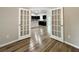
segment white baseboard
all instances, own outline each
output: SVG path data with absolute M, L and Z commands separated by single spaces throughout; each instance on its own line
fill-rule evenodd
M 78 49 L 79 49 L 79 46 L 77 46 L 73 44 L 66 41 L 63 42 L 74 47 Z
M 10 42 L 0 45 L 0 47 L 3 47 L 12 43 L 16 42 L 20 40 L 23 40 L 21 39 L 17 39 L 15 40 Z
M 50 37 L 61 42 L 65 42 L 63 40 L 56 37 L 52 35 L 50 35 Z

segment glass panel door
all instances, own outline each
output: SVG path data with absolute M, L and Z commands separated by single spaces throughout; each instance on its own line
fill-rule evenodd
M 19 29 L 19 38 L 22 39 L 29 37 L 30 37 L 30 19 L 29 14 L 30 16 L 30 11 L 26 9 L 21 8 L 20 10 L 19 8 L 19 26 L 20 24 Z
M 60 8 L 52 10 L 52 35 L 54 36 L 51 36 L 58 40 L 63 41 L 63 12 L 62 8 Z

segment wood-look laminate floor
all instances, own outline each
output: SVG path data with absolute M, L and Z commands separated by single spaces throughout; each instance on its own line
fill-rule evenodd
M 79 50 L 79 49 L 77 49 L 71 46 L 64 43 L 58 41 L 54 39 L 51 39 L 48 34 L 46 28 L 47 27 L 40 27 L 42 26 L 36 28 L 32 28 L 32 33 L 31 38 L 24 39 L 17 42 L 11 44 L 3 47 L 1 48 L 0 49 L 1 52 L 78 52 Z

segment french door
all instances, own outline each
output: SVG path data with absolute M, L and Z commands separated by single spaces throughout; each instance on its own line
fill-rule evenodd
M 30 10 L 21 8 L 19 10 L 19 39 L 22 39 L 30 37 L 31 33 L 31 28 L 29 27 L 31 27 L 30 23 L 31 25 L 30 21 L 31 23 L 30 14 Z
M 54 8 L 56 9 L 52 9 L 51 12 L 52 13 L 51 15 L 52 17 L 51 16 L 52 20 L 52 33 L 51 37 L 55 39 L 63 42 L 63 8 Z

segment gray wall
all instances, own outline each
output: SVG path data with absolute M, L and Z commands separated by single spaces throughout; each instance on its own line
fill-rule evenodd
M 66 41 L 79 47 L 79 7 L 65 7 L 64 10 L 64 37 L 65 41 Z
M 17 39 L 18 39 L 18 8 L 4 7 L 6 8 L 2 7 L 4 8 L 0 7 L 0 45 L 13 41 Z

